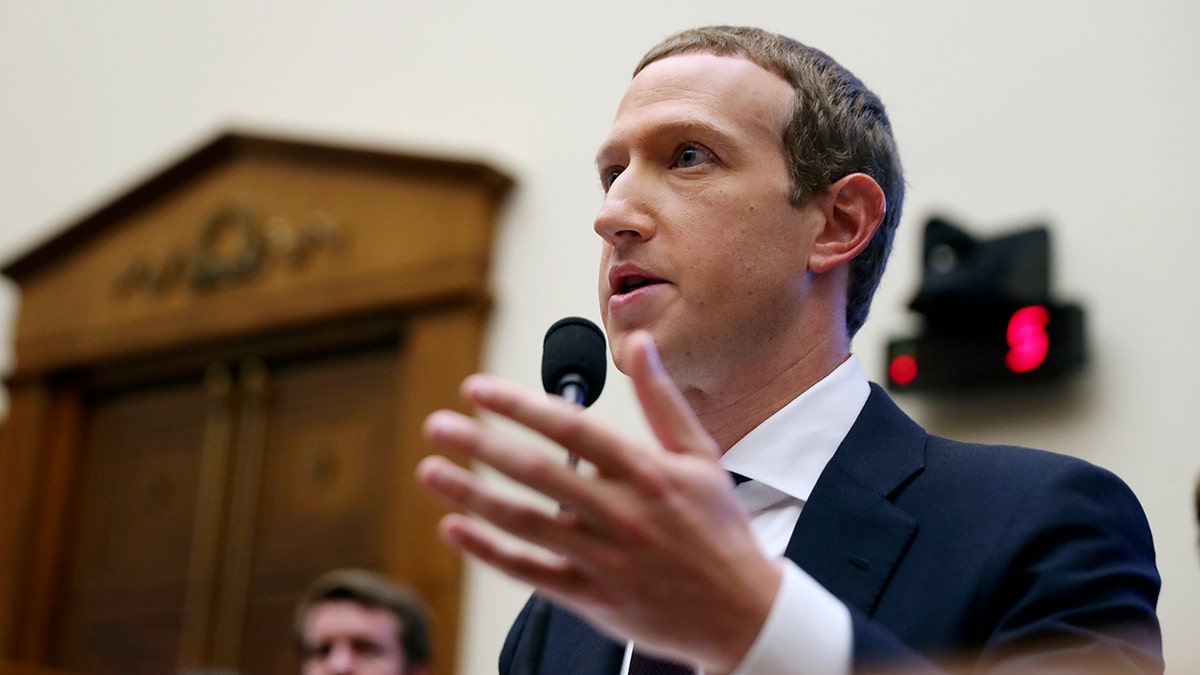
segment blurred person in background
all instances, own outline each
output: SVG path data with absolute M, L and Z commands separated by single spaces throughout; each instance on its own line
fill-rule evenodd
M 318 578 L 304 594 L 295 611 L 294 632 L 300 656 L 302 675 L 428 675 L 429 653 L 429 634 L 426 608 L 418 596 L 406 586 L 375 572 L 358 569 L 343 569 L 329 572 Z

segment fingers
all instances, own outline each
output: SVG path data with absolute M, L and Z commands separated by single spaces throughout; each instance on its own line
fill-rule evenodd
M 469 554 L 509 576 L 537 588 L 539 593 L 557 603 L 572 607 L 578 612 L 585 612 L 589 602 L 607 604 L 609 596 L 593 584 L 568 558 L 498 537 L 475 521 L 458 514 L 450 514 L 443 519 L 439 527 L 439 534 L 446 543 L 463 553 Z
M 633 443 L 617 431 L 584 414 L 579 407 L 557 398 L 533 394 L 494 377 L 476 375 L 467 379 L 463 386 L 464 397 L 472 403 L 509 418 L 541 434 L 574 454 L 593 463 L 604 476 L 625 477 L 638 474 L 644 459 L 659 451 L 645 444 Z M 632 378 L 645 414 L 655 435 L 668 451 L 713 459 L 719 457 L 719 449 L 700 423 L 681 393 L 662 367 L 653 340 L 648 333 L 638 332 L 632 338 L 633 353 Z
M 631 336 L 631 375 L 641 406 L 655 436 L 666 449 L 676 453 L 697 455 L 717 459 L 720 455 L 720 449 L 703 427 L 684 397 L 662 366 L 655 343 L 649 333 L 640 331 Z
M 483 527 L 480 523 L 460 514 L 449 514 L 439 524 L 439 534 L 445 542 L 461 552 L 471 555 L 515 579 L 556 594 L 566 594 L 581 585 L 581 579 L 567 559 L 547 551 L 504 539 Z
M 474 375 L 464 380 L 463 395 L 471 403 L 504 416 L 538 433 L 559 445 L 571 453 L 594 464 L 602 475 L 625 478 L 631 475 L 633 467 L 648 453 L 654 452 L 647 444 L 632 441 L 617 430 L 584 413 L 583 409 L 560 398 L 527 391 L 511 383 L 485 375 Z M 515 479 L 537 488 L 519 476 L 508 474 Z M 512 467 L 520 472 L 522 467 Z
M 566 509 L 592 517 L 591 504 L 595 502 L 596 485 L 582 479 L 569 467 L 526 445 L 518 438 L 487 427 L 473 419 L 457 413 L 443 410 L 430 414 L 425 423 L 425 434 L 431 441 L 444 448 L 483 462 L 512 479 L 538 491 L 560 503 Z M 489 507 L 497 508 L 500 519 L 509 520 L 509 514 L 504 509 L 505 504 L 489 499 L 490 493 L 480 490 L 473 474 L 441 458 L 431 457 L 422 462 L 427 472 L 418 474 L 418 478 L 428 478 L 441 495 L 459 507 L 474 513 L 489 513 Z M 511 528 L 497 522 L 504 529 Z
M 453 507 L 478 516 L 505 533 L 524 542 L 515 541 L 464 515 L 453 513 L 442 518 L 438 531 L 444 541 L 462 552 L 467 553 L 517 579 L 536 586 L 560 598 L 587 596 L 587 566 L 572 561 L 604 560 L 611 557 L 605 553 L 611 542 L 602 532 L 588 526 L 573 512 L 563 511 L 553 514 L 508 498 L 484 484 L 475 474 L 440 456 L 429 456 L 417 466 L 417 478 L 425 487 Z
M 579 526 L 578 514 L 567 511 L 551 513 L 532 505 L 519 502 L 505 496 L 485 484 L 473 473 L 442 457 L 431 456 L 422 460 L 417 469 L 417 479 L 433 493 L 453 507 L 481 517 L 501 530 L 548 550 L 560 553 L 566 551 L 575 552 L 588 546 L 586 529 Z M 442 534 L 460 533 L 463 538 L 455 537 L 450 541 L 457 546 L 465 544 L 468 539 L 477 545 L 496 549 L 487 551 L 488 556 L 501 556 L 505 549 L 482 541 L 479 525 L 468 520 L 471 526 L 461 525 Z M 531 566 L 536 561 L 548 570 L 556 567 L 551 558 L 534 556 L 524 561 Z M 517 565 L 515 558 L 507 564 Z M 452 518 L 450 522 L 460 522 Z

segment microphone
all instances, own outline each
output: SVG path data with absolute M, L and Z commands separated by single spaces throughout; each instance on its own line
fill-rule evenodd
M 579 317 L 567 317 L 556 322 L 548 329 L 543 342 L 542 379 L 546 393 L 559 395 L 580 406 L 587 407 L 596 401 L 604 387 L 606 376 L 606 342 L 603 333 L 592 321 Z M 538 593 L 533 600 L 527 622 L 527 637 L 523 652 L 518 653 L 514 671 L 519 675 L 535 675 L 539 670 L 549 622 L 550 604 Z M 573 468 L 579 459 L 569 454 L 568 462 Z
M 546 392 L 559 395 L 580 406 L 587 407 L 596 401 L 604 387 L 606 376 L 606 342 L 603 332 L 592 322 L 582 317 L 567 317 L 552 324 L 546 333 L 543 344 L 542 381 Z

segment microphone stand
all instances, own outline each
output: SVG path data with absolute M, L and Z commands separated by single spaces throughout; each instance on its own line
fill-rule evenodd
M 518 662 L 517 675 L 537 675 L 545 645 L 550 612 L 550 603 L 539 594 L 535 593 L 528 620 L 528 649 L 525 654 L 525 658 Z M 571 374 L 564 377 L 558 388 L 562 397 L 582 407 L 586 400 L 587 390 L 586 383 L 579 375 Z M 579 459 L 577 455 L 569 452 L 567 461 L 569 468 L 576 469 Z

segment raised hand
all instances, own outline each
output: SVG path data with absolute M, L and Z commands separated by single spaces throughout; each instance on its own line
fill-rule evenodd
M 753 538 L 729 477 L 717 462 L 719 451 L 659 362 L 653 341 L 647 333 L 633 335 L 630 376 L 658 444 L 635 439 L 567 402 L 480 374 L 465 380 L 462 393 L 468 402 L 510 419 L 538 433 L 597 467 L 594 476 L 581 476 L 521 438 L 451 411 L 436 411 L 426 420 L 425 433 L 434 444 L 485 464 L 562 504 L 563 509 L 555 513 L 507 495 L 444 457 L 430 456 L 418 466 L 417 477 L 428 489 L 461 511 L 444 517 L 439 531 L 447 543 L 528 584 L 619 638 L 631 637 L 645 648 L 703 665 L 708 673 L 730 671 L 751 646 L 772 605 L 782 574 L 777 563 L 764 556 Z M 501 536 L 465 514 L 477 516 L 524 542 Z

